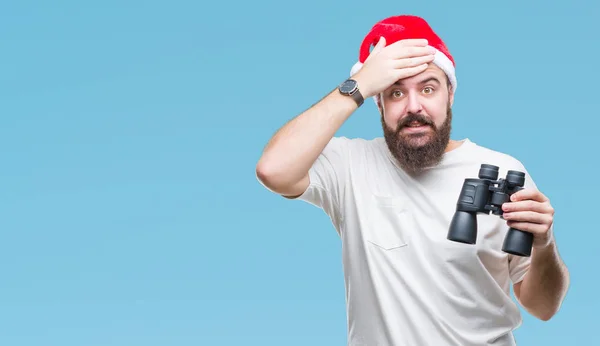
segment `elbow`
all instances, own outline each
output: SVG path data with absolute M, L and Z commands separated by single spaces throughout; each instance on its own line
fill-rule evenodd
M 271 177 L 272 175 L 268 168 L 265 164 L 260 161 L 259 162 L 256 166 L 255 171 L 257 179 L 264 185 L 266 186 L 270 185 L 269 182 L 271 181 Z
M 284 180 L 282 177 L 283 175 L 277 170 L 276 166 L 270 163 L 263 160 L 260 160 L 257 164 L 255 169 L 256 171 L 256 176 L 260 183 L 273 192 L 277 192 L 282 189 L 285 184 Z
M 537 282 L 537 286 L 523 286 L 519 284 L 515 286 L 515 294 L 522 307 L 523 307 L 533 316 L 542 321 L 550 321 L 559 312 L 566 297 L 570 284 L 570 278 L 568 270 L 563 266 L 560 272 L 560 275 L 554 276 L 543 284 Z
M 521 305 L 533 316 L 542 321 L 546 322 L 551 320 L 555 316 L 558 311 L 558 307 L 555 307 L 546 305 L 542 306 L 538 303 L 538 306 L 529 305 L 525 302 Z
M 544 301 L 537 300 L 536 302 L 522 301 L 522 304 L 529 313 L 538 319 L 545 322 L 550 321 L 559 311 L 561 307 L 563 298 L 557 297 L 553 299 L 548 299 Z
M 262 161 L 256 165 L 256 177 L 263 186 L 272 192 L 288 197 L 296 197 L 302 194 L 305 190 L 308 184 L 308 179 L 306 174 L 303 178 L 296 179 L 293 173 L 289 170 L 285 170 L 282 165 L 274 164 Z
M 555 316 L 558 311 L 556 310 L 552 311 L 548 311 L 541 313 L 537 314 L 537 318 L 545 322 L 549 321 Z

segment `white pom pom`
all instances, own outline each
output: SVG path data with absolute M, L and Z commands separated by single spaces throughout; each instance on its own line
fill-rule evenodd
M 351 76 L 357 73 L 361 68 L 363 64 L 359 61 L 353 65 L 351 69 L 350 76 Z

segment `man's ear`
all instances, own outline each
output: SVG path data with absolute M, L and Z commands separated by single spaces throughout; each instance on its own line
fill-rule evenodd
M 383 115 L 383 108 L 381 98 L 382 100 L 382 93 L 381 93 L 377 95 L 376 99 L 376 103 L 377 107 L 379 110 L 381 115 Z
M 448 76 L 446 75 L 446 83 L 448 91 L 449 100 L 449 104 L 451 108 L 454 102 L 454 89 Z

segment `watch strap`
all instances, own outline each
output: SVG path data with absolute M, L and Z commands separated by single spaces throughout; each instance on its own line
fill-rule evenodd
M 346 96 L 350 96 L 356 103 L 359 108 L 364 102 L 364 98 L 362 94 L 359 89 L 356 81 L 352 79 L 348 79 L 341 84 L 338 89 L 341 94 Z
M 350 95 L 354 100 L 357 104 L 358 108 L 359 107 L 364 103 L 364 98 L 359 89 L 357 89 L 352 93 Z

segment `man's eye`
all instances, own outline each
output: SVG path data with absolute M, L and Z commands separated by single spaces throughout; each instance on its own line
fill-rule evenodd
M 423 90 L 426 94 L 432 93 L 433 91 L 433 89 L 429 87 L 428 87 Z
M 394 97 L 400 97 L 402 96 L 402 92 L 397 90 L 393 92 L 392 95 Z

